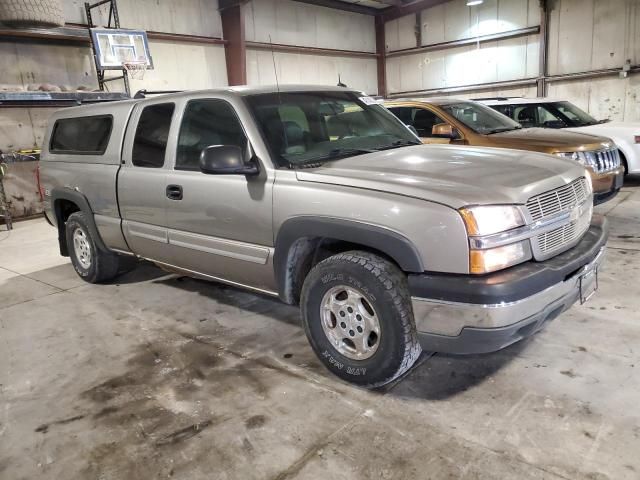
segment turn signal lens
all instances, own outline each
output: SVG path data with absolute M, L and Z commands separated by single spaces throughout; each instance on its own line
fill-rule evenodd
M 524 242 L 512 244 L 490 249 L 482 250 L 470 250 L 470 273 L 475 274 L 482 274 L 497 271 L 522 262 L 527 260 L 530 255 L 529 249 L 525 248 Z
M 459 211 L 463 219 L 467 229 L 468 234 L 472 236 L 484 235 L 488 235 L 509 230 L 526 224 L 519 208 L 514 206 L 506 205 L 489 205 L 463 208 Z

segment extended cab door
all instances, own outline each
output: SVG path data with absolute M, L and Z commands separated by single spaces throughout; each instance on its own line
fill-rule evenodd
M 162 261 L 167 261 L 169 257 L 166 209 L 167 198 L 166 194 L 168 167 L 169 134 L 173 118 L 176 112 L 176 103 L 159 100 L 139 104 L 133 112 L 125 139 L 123 150 L 123 164 L 118 177 L 118 201 L 123 222 L 123 230 L 127 243 L 133 252 L 146 258 Z
M 168 237 L 174 265 L 223 280 L 269 291 L 274 289 L 272 260 L 273 250 L 272 202 L 273 170 L 265 168 L 265 163 L 255 157 L 260 166 L 260 173 L 254 177 L 237 174 L 215 175 L 202 173 L 199 166 L 200 154 L 204 148 L 214 145 L 233 145 L 241 147 L 248 158 L 253 154 L 249 140 L 235 107 L 225 99 L 207 97 L 192 99 L 183 103 L 172 167 L 169 171 L 167 186 L 183 193 L 179 198 L 167 199 Z

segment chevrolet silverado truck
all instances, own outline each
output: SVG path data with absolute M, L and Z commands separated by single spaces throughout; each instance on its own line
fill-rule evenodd
M 52 116 L 43 147 L 41 173 L 45 191 L 46 216 L 57 229 L 61 255 L 69 256 L 78 275 L 88 282 L 107 282 L 137 259 L 145 259 L 171 271 L 245 288 L 301 306 L 303 328 L 319 360 L 338 377 L 366 388 L 384 385 L 408 371 L 423 350 L 464 354 L 493 352 L 532 334 L 576 302 L 584 302 L 595 292 L 608 234 L 605 219 L 592 214 L 592 188 L 585 168 L 576 162 L 534 152 L 464 146 L 423 145 L 411 130 L 373 99 L 360 92 L 340 87 L 284 86 L 279 87 L 240 87 L 184 93 L 62 109 Z
M 586 167 L 593 186 L 594 196 L 594 204 L 600 204 L 613 198 L 619 191 L 624 181 L 624 171 L 617 146 L 608 138 L 589 133 L 583 133 L 537 128 L 527 128 L 504 115 L 480 103 L 452 98 L 420 100 L 396 100 L 385 103 L 389 109 L 405 123 L 414 127 L 421 137 L 424 143 L 451 143 L 461 145 L 482 146 L 528 150 L 551 154 L 571 159 L 580 163 Z

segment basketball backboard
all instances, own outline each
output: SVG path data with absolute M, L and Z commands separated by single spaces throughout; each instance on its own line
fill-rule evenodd
M 118 69 L 122 69 L 124 63 L 131 62 L 145 62 L 148 69 L 153 69 L 153 62 L 149 50 L 146 32 L 141 30 L 117 29 L 101 29 L 94 28 L 90 29 L 96 55 L 96 60 L 97 68 L 101 70 Z

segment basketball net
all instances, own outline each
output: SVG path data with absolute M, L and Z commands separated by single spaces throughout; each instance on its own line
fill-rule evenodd
M 123 62 L 122 66 L 126 70 L 128 74 L 131 79 L 143 79 L 146 71 L 148 69 L 148 65 L 146 61 L 129 61 L 127 62 Z

